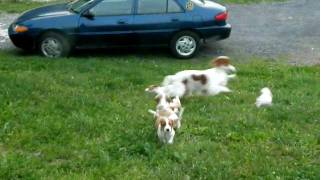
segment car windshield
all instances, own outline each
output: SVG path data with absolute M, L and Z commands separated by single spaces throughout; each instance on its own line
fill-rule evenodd
M 82 9 L 83 8 L 87 5 L 93 2 L 95 0 L 76 0 L 68 4 L 68 9 L 74 12 L 79 13 Z

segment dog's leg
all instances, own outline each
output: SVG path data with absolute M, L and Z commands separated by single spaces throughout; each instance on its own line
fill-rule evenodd
M 214 96 L 215 95 L 222 93 L 227 93 L 232 92 L 229 88 L 225 86 L 221 86 L 217 85 L 218 86 L 214 86 L 210 87 L 209 92 L 208 90 L 208 95 Z
M 178 115 L 180 121 L 181 119 L 182 121 L 182 117 L 184 112 L 184 108 L 181 108 L 181 109 L 179 113 L 179 117 Z
M 217 88 L 219 93 L 228 93 L 233 91 L 228 88 L 229 87 L 223 86 L 218 86 Z
M 162 132 L 161 133 L 161 129 L 162 128 L 158 127 L 157 132 L 158 138 L 161 143 L 166 143 L 165 137 L 164 136 Z
M 181 126 L 181 122 L 184 111 L 184 108 L 181 108 L 181 109 L 178 116 L 179 118 L 177 121 L 177 128 L 178 130 Z
M 177 119 L 175 123 L 175 128 L 178 129 L 181 127 L 181 120 L 179 119 Z
M 172 133 L 170 139 L 168 140 L 168 144 L 173 144 L 174 136 L 175 136 L 175 132 L 172 128 Z

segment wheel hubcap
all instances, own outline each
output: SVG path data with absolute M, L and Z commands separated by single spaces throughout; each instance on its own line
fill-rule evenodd
M 44 40 L 41 45 L 41 50 L 45 56 L 53 58 L 54 57 L 60 57 L 62 54 L 62 47 L 60 41 L 56 40 L 58 39 L 52 38 L 48 38 Z
M 192 54 L 193 54 L 196 49 L 196 42 L 194 38 L 190 36 L 183 36 L 179 38 L 176 43 L 176 49 L 179 54 L 183 56 L 188 56 Z

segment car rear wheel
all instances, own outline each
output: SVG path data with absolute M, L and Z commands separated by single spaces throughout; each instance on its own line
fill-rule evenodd
M 70 52 L 71 48 L 71 46 L 67 39 L 63 36 L 58 33 L 52 32 L 48 32 L 42 36 L 39 43 L 39 47 L 38 47 L 42 55 L 43 55 L 50 58 L 55 58 L 68 56 Z
M 176 57 L 184 59 L 192 58 L 198 52 L 200 43 L 200 39 L 198 35 L 196 33 L 189 31 L 183 31 L 174 35 L 171 41 L 170 46 L 171 51 Z

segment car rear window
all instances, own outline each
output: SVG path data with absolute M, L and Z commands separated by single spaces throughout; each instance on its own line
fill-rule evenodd
M 175 0 L 168 0 L 168 11 L 169 13 L 173 13 L 182 12 L 183 11 L 179 5 Z
M 137 13 L 140 14 L 156 14 L 169 12 L 170 13 L 174 13 L 183 12 L 183 10 L 180 6 L 176 1 L 177 0 L 139 0 L 138 3 L 138 8 Z

